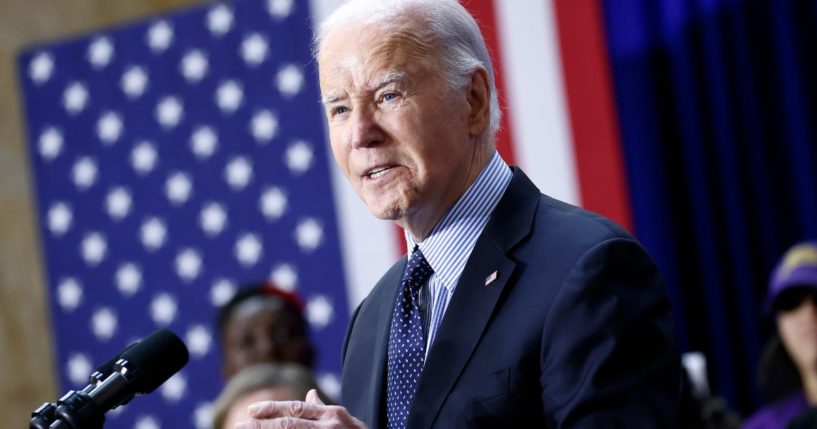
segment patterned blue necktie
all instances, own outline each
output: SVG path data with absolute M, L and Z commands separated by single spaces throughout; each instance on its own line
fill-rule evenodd
M 389 337 L 388 351 L 387 388 L 387 429 L 403 429 L 415 394 L 418 381 L 424 365 L 425 345 L 423 330 L 423 323 L 418 302 L 419 291 L 421 286 L 428 281 L 433 271 L 419 248 L 416 247 L 406 267 L 395 302 Z

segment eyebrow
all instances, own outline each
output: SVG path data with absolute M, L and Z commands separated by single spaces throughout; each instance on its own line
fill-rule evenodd
M 401 81 L 405 79 L 407 74 L 403 71 L 392 71 L 387 73 L 377 80 L 371 85 L 371 91 L 374 92 L 386 86 L 395 82 Z
M 391 71 L 374 81 L 369 87 L 369 92 L 375 92 L 384 87 L 393 83 L 405 80 L 407 75 L 407 73 L 403 71 Z M 343 100 L 347 98 L 346 95 L 330 95 L 321 98 L 320 102 L 324 105 L 335 103 Z

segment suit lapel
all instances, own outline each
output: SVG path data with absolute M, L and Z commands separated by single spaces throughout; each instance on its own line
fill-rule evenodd
M 477 242 L 460 279 L 436 336 L 419 382 L 416 397 L 406 426 L 410 428 L 427 428 L 431 426 L 445 400 L 461 374 L 488 324 L 504 289 L 513 285 L 508 282 L 515 268 L 515 263 L 508 255 L 513 246 L 529 234 L 538 201 L 539 191 L 520 170 L 514 168 L 514 177 Z M 496 270 L 498 277 L 486 286 L 486 279 Z
M 373 352 L 376 358 L 372 374 L 371 374 L 369 391 L 372 392 L 371 409 L 372 407 L 371 421 L 375 427 L 385 427 L 385 394 L 388 341 L 394 301 L 407 260 L 404 256 L 383 276 L 374 289 L 378 291 L 377 298 L 372 303 L 377 314 L 377 324 L 371 332 L 376 335 Z

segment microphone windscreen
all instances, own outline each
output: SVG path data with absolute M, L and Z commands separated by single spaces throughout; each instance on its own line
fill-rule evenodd
M 144 394 L 152 392 L 174 374 L 187 364 L 189 358 L 188 351 L 184 343 L 172 331 L 162 328 L 152 334 L 121 353 L 121 358 L 126 360 L 131 364 L 132 374 L 128 378 L 132 380 L 135 393 Z

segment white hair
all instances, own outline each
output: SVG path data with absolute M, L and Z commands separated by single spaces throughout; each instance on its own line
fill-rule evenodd
M 408 17 L 419 17 L 423 25 L 410 27 L 412 31 L 436 48 L 446 81 L 452 89 L 460 89 L 466 87 L 470 81 L 472 73 L 481 68 L 487 72 L 491 92 L 490 99 L 489 139 L 493 141 L 495 134 L 499 130 L 501 116 L 492 63 L 486 44 L 475 20 L 465 8 L 456 0 L 349 0 L 319 24 L 313 42 L 313 54 L 316 60 L 324 42 L 329 34 L 341 26 L 348 25 L 376 25 L 381 28 L 401 29 L 415 22 Z

